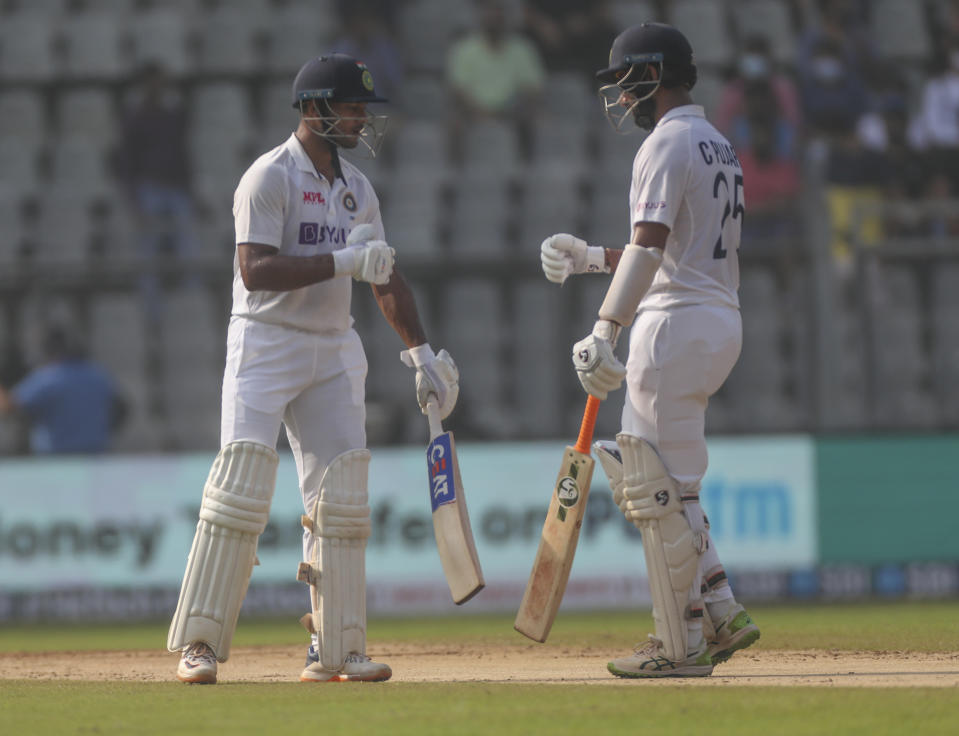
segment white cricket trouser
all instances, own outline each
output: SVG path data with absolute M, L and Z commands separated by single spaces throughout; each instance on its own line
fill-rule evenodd
M 690 305 L 662 310 L 658 309 L 640 310 L 631 329 L 627 374 L 627 396 L 622 415 L 622 431 L 647 440 L 656 450 L 682 491 L 697 491 L 707 468 L 707 451 L 705 439 L 705 413 L 709 397 L 716 392 L 727 378 L 739 356 L 742 340 L 741 318 L 738 309 L 708 305 Z
M 266 324 L 234 316 L 230 321 L 222 396 L 221 447 L 233 441 L 249 440 L 275 448 L 281 423 L 285 425 L 288 439 L 296 464 L 305 513 L 310 514 L 315 504 L 324 471 L 333 458 L 348 450 L 366 447 L 365 418 L 365 380 L 367 373 L 367 360 L 358 334 L 353 330 L 332 334 L 309 333 Z M 310 559 L 312 539 L 304 533 L 304 559 Z

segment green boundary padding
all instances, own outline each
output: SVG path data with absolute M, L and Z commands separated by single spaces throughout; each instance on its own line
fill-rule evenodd
M 816 470 L 818 495 L 819 547 L 821 563 L 875 563 L 959 560 L 959 435 L 823 437 L 816 439 Z

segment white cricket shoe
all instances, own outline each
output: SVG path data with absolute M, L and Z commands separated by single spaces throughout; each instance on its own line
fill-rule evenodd
M 195 642 L 183 651 L 177 669 L 177 679 L 183 682 L 193 684 L 215 684 L 217 680 L 217 662 L 214 650 L 204 642 Z
M 726 661 L 737 651 L 749 647 L 760 638 L 760 630 L 740 603 L 715 627 L 715 634 L 708 643 L 708 651 L 715 665 Z
M 614 676 L 634 678 L 673 677 L 693 677 L 708 676 L 712 673 L 713 665 L 705 641 L 696 651 L 692 652 L 682 661 L 676 661 L 666 658 L 662 641 L 649 634 L 649 641 L 630 656 L 609 662 L 607 668 Z
M 300 677 L 300 682 L 375 682 L 389 680 L 393 672 L 388 665 L 372 661 L 366 654 L 351 653 L 346 657 L 343 667 L 337 671 L 326 670 L 320 662 L 318 655 L 311 644 L 307 656 L 307 664 Z

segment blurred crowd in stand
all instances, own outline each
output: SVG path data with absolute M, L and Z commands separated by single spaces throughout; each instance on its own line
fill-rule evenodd
M 696 50 L 701 79 L 693 95 L 736 147 L 745 178 L 744 258 L 801 259 L 810 217 L 824 219 L 838 275 L 850 276 L 856 248 L 894 239 L 945 239 L 959 236 L 959 210 L 914 207 L 910 203 L 954 200 L 959 194 L 959 0 L 594 0 L 322 0 L 0 0 L 0 276 L 4 297 L 0 326 L 0 385 L 16 386 L 42 359 L 39 334 L 66 311 L 80 334 L 88 334 L 95 307 L 20 310 L 39 274 L 83 266 L 106 275 L 115 264 L 134 263 L 138 275 L 109 288 L 136 293 L 144 378 L 134 380 L 126 395 L 153 392 L 141 402 L 150 422 L 177 411 L 160 383 L 175 367 L 166 350 L 172 323 L 207 298 L 222 307 L 223 295 L 206 290 L 230 277 L 230 201 L 237 174 L 258 154 L 280 143 L 296 124 L 287 90 L 305 49 L 346 52 L 364 60 L 390 104 L 391 130 L 381 160 L 360 163 L 381 193 L 389 240 L 409 240 L 405 259 L 438 254 L 451 262 L 526 250 L 532 263 L 537 252 L 535 218 L 557 218 L 542 233 L 579 225 L 593 238 L 614 239 L 628 230 L 622 222 L 606 226 L 606 213 L 625 215 L 625 202 L 608 202 L 620 190 L 641 135 L 619 143 L 601 120 L 593 71 L 604 66 L 611 41 L 624 26 L 647 19 L 672 21 L 688 34 Z M 468 237 L 494 222 L 507 245 L 482 254 Z M 169 305 L 171 287 L 199 289 L 189 307 Z M 190 447 L 147 434 L 131 447 Z M 51 225 L 50 199 L 55 193 L 63 208 L 58 228 Z M 475 200 L 481 212 L 474 225 L 464 200 Z M 220 370 L 218 345 L 209 361 L 211 376 Z M 3 443 L 6 451 L 26 446 L 22 437 Z M 507 169 L 508 177 L 488 172 L 483 164 Z M 400 428 L 383 441 L 402 440 Z

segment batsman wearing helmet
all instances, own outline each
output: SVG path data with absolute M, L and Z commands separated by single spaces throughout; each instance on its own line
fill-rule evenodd
M 268 520 L 279 460 L 275 448 L 282 423 L 294 455 L 304 507 L 303 559 L 297 577 L 310 585 L 312 610 L 303 620 L 312 637 L 301 682 L 386 681 L 392 669 L 366 656 L 365 549 L 370 527 L 367 481 L 370 452 L 366 449 L 365 416 L 366 357 L 350 313 L 351 282 L 368 282 L 385 317 L 409 348 L 402 357 L 416 369 L 415 388 L 421 408 L 435 394 L 443 417 L 451 411 L 458 396 L 458 371 L 445 350 L 435 354 L 427 341 L 410 288 L 394 265 L 394 251 L 385 241 L 378 200 L 367 178 L 339 152 L 361 147 L 374 156 L 384 131 L 385 117 L 369 114 L 367 104 L 383 102 L 364 63 L 342 53 L 312 58 L 299 71 L 292 86 L 292 104 L 301 114 L 297 128 L 285 142 L 259 157 L 242 176 L 234 196 L 235 238 L 233 302 L 222 394 L 221 447 L 203 491 L 199 520 L 168 639 L 168 649 L 182 653 L 176 677 L 187 683 L 215 683 L 218 662 L 225 662 L 256 557 L 257 540 Z
M 604 249 L 567 234 L 551 235 L 541 246 L 541 264 L 548 279 L 561 284 L 570 273 L 615 272 L 591 334 L 573 346 L 572 360 L 585 391 L 603 400 L 626 379 L 627 389 L 617 441 L 594 444 L 621 510 L 641 532 L 657 633 L 631 655 L 608 663 L 611 674 L 623 677 L 707 676 L 715 665 L 759 639 L 759 630 L 732 593 L 710 535 L 698 493 L 708 464 L 703 422 L 708 399 L 723 384 L 740 354 L 742 331 L 737 292 L 739 279 L 737 254 L 744 211 L 742 170 L 732 145 L 705 119 L 703 108 L 693 103 L 690 93 L 697 79 L 692 50 L 682 32 L 666 24 L 645 23 L 625 29 L 613 42 L 607 67 L 597 73 L 608 119 L 619 132 L 631 123 L 650 131 L 634 159 L 629 197 L 630 239 L 623 249 Z M 613 354 L 622 329 L 630 326 L 628 359 L 624 367 Z M 708 636 L 704 632 L 704 617 L 712 623 Z

